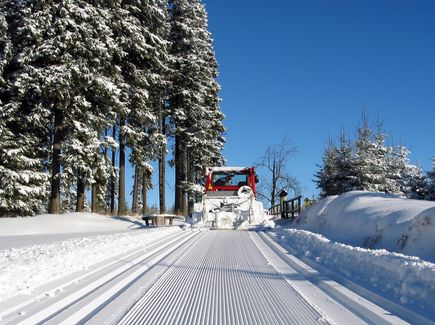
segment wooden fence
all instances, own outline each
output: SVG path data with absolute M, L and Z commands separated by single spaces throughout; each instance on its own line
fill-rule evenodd
M 282 201 L 281 203 L 273 206 L 268 210 L 270 215 L 280 215 L 282 219 L 283 218 L 286 219 L 290 217 L 290 216 L 293 218 L 301 213 L 301 197 L 303 196 L 298 196 L 291 199 Z

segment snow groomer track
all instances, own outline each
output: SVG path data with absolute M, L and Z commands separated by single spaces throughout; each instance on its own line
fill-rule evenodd
M 393 305 L 387 310 L 333 281 L 325 274 L 313 269 L 288 253 L 265 232 L 216 230 L 207 231 L 187 230 L 178 232 L 156 242 L 146 249 L 130 252 L 92 270 L 80 279 L 71 280 L 55 297 L 47 296 L 35 301 L 20 305 L 2 318 L 0 323 L 43 324 L 230 324 L 379 324 L 430 323 L 416 315 L 410 314 Z

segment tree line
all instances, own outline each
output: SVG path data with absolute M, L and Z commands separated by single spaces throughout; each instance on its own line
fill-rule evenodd
M 388 147 L 385 143 L 387 136 L 382 128 L 382 124 L 378 122 L 375 131 L 370 127 L 367 114 L 363 112 L 360 126 L 357 130 L 357 138 L 352 145 L 342 129 L 337 144 L 330 140 L 323 154 L 322 161 L 318 171 L 315 175 L 315 182 L 320 190 L 321 197 L 336 195 L 355 190 L 362 190 L 395 194 L 412 199 L 420 199 L 435 200 L 435 156 L 433 159 L 433 170 L 425 173 L 420 167 L 411 163 L 409 157 L 410 152 L 403 144 Z
M 130 163 L 134 169 L 134 183 L 132 191 L 132 210 L 146 212 L 147 208 L 146 198 L 154 171 L 150 162 L 158 160 L 160 211 L 165 212 L 165 168 L 170 152 L 174 158 L 169 162 L 175 167 L 175 212 L 182 214 L 193 204 L 194 184 L 202 178 L 205 165 L 220 165 L 225 162 L 221 153 L 224 143 L 223 114 L 220 109 L 218 70 L 204 4 L 199 0 L 131 0 L 127 1 L 37 0 L 18 1 L 4 0 L 0 5 L 0 216 L 32 215 L 47 211 L 55 214 L 70 210 L 83 211 L 86 207 L 86 192 L 91 189 L 91 211 L 123 215 L 127 214 L 125 179 L 126 164 Z

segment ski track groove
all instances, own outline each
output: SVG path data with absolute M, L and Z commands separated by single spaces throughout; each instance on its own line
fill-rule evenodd
M 214 230 L 205 232 L 158 280 L 140 300 L 130 309 L 118 324 L 223 324 L 319 324 L 322 317 L 308 302 L 303 299 L 269 263 L 255 245 L 247 231 L 224 231 Z
M 152 305 L 147 303 L 145 298 L 152 299 L 156 299 L 155 296 L 158 299 L 157 304 L 167 298 L 172 292 L 171 290 L 165 292 L 165 287 L 162 285 L 163 279 L 161 276 L 157 281 L 145 295 L 144 297 L 140 299 L 137 306 L 143 308 L 142 312 L 141 312 L 136 315 L 133 313 L 129 313 L 132 315 L 121 322 L 127 324 L 136 323 L 134 324 L 146 322 L 153 320 L 156 316 L 156 309 L 152 308 Z M 151 308 L 151 314 L 149 314 L 150 320 L 144 318 L 147 316 L 146 312 L 150 310 Z M 175 276 L 174 274 L 169 274 L 169 281 L 173 280 Z M 168 270 L 165 274 L 168 274 Z M 139 317 L 139 323 L 137 321 Z
M 285 323 L 285 320 L 282 319 L 276 308 L 272 302 L 271 299 L 267 299 L 267 306 L 270 308 L 266 308 L 265 311 L 266 311 L 269 318 L 274 320 L 273 323 Z M 259 275 L 263 271 L 258 267 L 254 266 L 250 266 L 252 271 L 255 275 L 257 271 Z M 245 259 L 250 260 L 250 255 L 248 258 L 249 251 L 248 253 L 245 249 L 244 251 Z M 266 297 L 267 293 L 263 288 L 260 289 L 262 289 L 262 292 Z M 280 291 L 276 291 L 278 297 L 282 296 Z M 259 277 L 260 282 L 261 281 L 261 277 Z M 277 299 L 280 300 L 282 299 Z
M 204 271 L 204 265 L 203 261 L 204 261 L 206 255 L 204 254 L 201 258 L 201 262 L 199 266 L 199 272 L 197 272 L 197 278 L 200 278 L 199 279 L 191 284 L 191 292 L 193 289 L 193 295 L 192 300 L 197 300 L 201 301 L 201 303 L 194 306 L 194 308 L 186 308 L 181 318 L 181 323 L 185 324 L 187 323 L 189 319 L 193 318 L 192 316 L 196 314 L 196 313 L 200 311 L 198 310 L 200 305 L 203 305 L 203 300 L 202 293 L 205 291 L 201 290 L 198 290 L 198 289 L 204 281 L 203 281 L 205 277 L 200 277 L 200 276 L 202 272 L 200 271 Z M 198 285 L 195 284 L 198 283 Z
M 135 284 L 139 278 L 145 277 L 149 269 L 155 265 L 159 265 L 158 278 L 147 285 L 141 292 L 142 297 L 138 296 L 126 305 L 115 324 L 220 324 L 325 324 L 331 321 L 311 300 L 310 296 L 304 296 L 304 291 L 290 283 L 300 280 L 297 273 L 294 278 L 281 271 L 286 269 L 270 254 L 282 255 L 274 245 L 272 239 L 263 232 L 210 230 L 210 231 L 184 232 L 173 234 L 165 238 L 159 238 L 141 251 L 130 251 L 116 258 L 119 264 L 112 260 L 88 273 L 97 279 L 91 278 L 74 290 L 56 298 L 53 304 L 32 312 L 25 316 L 14 320 L 22 324 L 33 324 L 46 322 L 64 324 L 83 324 L 92 319 L 101 308 L 106 308 L 119 293 L 127 288 L 136 291 L 140 285 Z M 369 320 L 378 320 L 378 316 L 373 314 Z M 328 295 L 328 299 L 334 300 L 334 295 Z M 290 265 L 290 261 L 282 260 Z M 267 245 L 270 249 L 264 251 Z
M 88 297 L 88 295 L 93 293 L 112 281 L 117 281 L 122 274 L 136 267 L 139 269 L 149 267 L 149 260 L 154 260 L 156 255 L 159 256 L 168 252 L 172 252 L 171 243 L 175 243 L 188 241 L 195 237 L 195 234 L 183 233 L 179 233 L 169 236 L 163 239 L 159 239 L 154 242 L 150 242 L 150 246 L 142 250 L 142 256 L 137 256 L 141 252 L 135 251 L 131 251 L 120 257 L 116 257 L 116 262 L 112 261 L 103 266 L 98 268 L 98 271 L 104 271 L 109 267 L 110 272 L 101 272 L 101 278 L 67 294 L 62 299 L 57 298 L 57 301 L 47 307 L 27 316 L 23 319 L 19 318 L 11 321 L 14 323 L 25 324 L 32 324 L 49 322 L 56 317 L 62 318 L 62 314 L 75 305 Z M 83 314 L 76 312 L 66 318 L 83 319 L 88 317 L 89 313 Z M 99 275 L 97 270 L 93 270 L 86 275 L 93 276 Z M 111 286 L 109 289 L 101 293 L 101 296 L 107 295 L 107 291 L 113 290 Z M 114 267 L 117 261 L 119 262 L 124 260 L 124 264 Z M 87 277 L 84 274 L 80 279 Z M 126 258 L 134 259 L 125 261 Z
M 116 256 L 105 261 L 98 263 L 99 266 L 95 268 L 91 268 L 88 272 L 71 278 L 68 281 L 54 287 L 46 290 L 42 293 L 32 298 L 1 312 L 0 313 L 0 319 L 20 309 L 25 310 L 27 306 L 31 306 L 35 301 L 37 302 L 45 298 L 46 298 L 46 292 L 51 291 L 55 291 L 60 290 L 70 285 L 87 279 L 97 274 L 102 272 L 112 266 L 121 262 L 126 259 L 130 258 L 134 260 L 141 254 L 145 253 L 150 250 L 162 243 L 169 240 L 174 237 L 180 236 L 180 233 L 175 232 L 170 234 L 166 237 L 158 238 L 154 241 L 149 242 L 150 246 L 145 248 L 141 247 L 132 249 L 124 254 Z
M 143 324 L 143 323 L 148 320 L 144 318 L 147 316 L 145 313 L 142 313 L 134 314 L 130 313 L 130 316 L 126 317 L 124 315 L 123 321 L 127 324 Z M 146 292 L 145 296 L 149 296 L 153 297 L 154 294 L 155 296 L 156 291 L 152 291 L 153 288 L 157 290 L 157 293 L 160 293 L 159 289 L 161 288 L 160 283 L 162 282 L 162 278 L 160 277 L 151 288 L 148 292 Z M 142 297 L 137 303 L 135 306 L 139 306 L 144 309 L 146 310 L 147 307 L 146 302 Z M 199 238 L 195 238 L 196 241 L 202 236 L 202 234 L 198 236 L 195 237 L 199 237 Z M 152 314 L 148 316 L 152 317 L 154 315 Z M 161 295 L 163 300 L 163 295 Z
M 265 321 L 261 319 L 261 312 L 260 315 L 258 314 L 259 308 L 260 306 L 257 305 L 257 301 L 256 301 L 252 298 L 255 297 L 254 286 L 247 283 L 247 286 L 243 285 L 243 288 L 247 288 L 248 298 L 250 300 L 248 306 L 249 306 L 251 311 L 250 314 L 256 317 L 250 321 L 254 322 L 257 323 L 257 322 L 262 323 Z M 239 234 L 238 239 L 242 254 L 243 254 L 243 258 L 245 262 L 248 266 L 249 270 L 246 271 L 250 272 L 252 270 L 250 266 L 249 265 L 249 260 L 246 255 L 246 252 L 243 247 L 244 247 L 242 241 L 241 237 Z M 256 278 L 255 273 L 251 273 L 255 276 Z

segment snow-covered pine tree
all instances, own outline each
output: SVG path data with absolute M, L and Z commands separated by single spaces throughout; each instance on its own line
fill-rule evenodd
M 337 185 L 336 181 L 338 172 L 337 159 L 337 148 L 333 141 L 329 140 L 326 148 L 323 154 L 322 159 L 322 165 L 317 166 L 321 169 L 315 174 L 315 178 L 314 182 L 316 183 L 318 189 L 320 189 L 320 196 L 323 197 L 340 194 L 340 190 Z
M 223 165 L 225 161 L 222 155 L 222 151 L 225 140 L 223 136 L 225 131 L 223 124 L 224 115 L 221 111 L 219 106 L 220 102 L 218 95 L 220 87 L 216 80 L 218 76 L 218 66 L 213 49 L 211 35 L 208 31 L 207 13 L 203 4 L 197 3 L 198 16 L 200 20 L 203 32 L 199 34 L 202 41 L 197 48 L 199 49 L 198 58 L 203 64 L 201 71 L 201 80 L 202 82 L 199 94 L 201 97 L 201 107 L 197 112 L 193 111 L 189 121 L 187 141 L 187 146 L 188 150 L 187 187 L 191 189 L 198 188 L 194 186 L 204 178 L 204 168 L 207 166 L 218 166 Z M 193 207 L 193 203 L 199 193 L 190 191 L 190 200 L 189 212 Z
M 11 43 L 10 36 L 8 32 L 8 24 L 5 16 L 7 7 L 3 1 L 0 5 L 0 63 L 0 86 L 3 87 L 5 86 L 5 81 L 3 77 L 4 67 L 10 62 L 11 56 Z
M 48 196 L 48 176 L 44 171 L 43 156 L 44 150 L 39 147 L 38 139 L 37 135 L 31 133 L 26 130 L 23 130 L 22 125 L 16 125 L 13 118 L 17 115 L 10 114 L 13 110 L 10 105 L 6 105 L 1 108 L 0 117 L 0 185 L 0 216 L 31 216 L 44 211 L 44 205 Z
M 0 216 L 33 215 L 42 211 L 47 198 L 48 191 L 48 178 L 44 171 L 45 167 L 44 160 L 48 148 L 42 143 L 46 134 L 46 124 L 39 119 L 47 114 L 46 110 L 33 102 L 33 96 L 37 97 L 37 89 L 32 88 L 27 96 L 22 97 L 20 101 L 15 100 L 22 94 L 17 93 L 17 89 L 14 85 L 14 77 L 19 67 L 16 55 L 20 47 L 17 42 L 27 42 L 17 31 L 20 26 L 17 19 L 21 11 L 10 2 L 2 1 L 0 5 L 0 181 L 2 185 L 0 189 Z
M 420 167 L 417 166 L 410 163 L 409 155 L 410 151 L 405 146 L 400 144 L 391 149 L 388 157 L 387 174 L 387 193 L 397 194 L 406 197 L 417 199 L 423 199 L 426 194 L 426 180 Z
M 175 129 L 175 165 L 176 177 L 175 208 L 177 213 L 184 213 L 186 209 L 185 202 L 186 196 L 185 189 L 191 185 L 197 182 L 198 178 L 202 178 L 204 167 L 209 164 L 218 165 L 223 162 L 221 151 L 224 140 L 223 136 L 224 130 L 222 123 L 224 117 L 219 108 L 219 102 L 218 93 L 220 88 L 216 81 L 217 73 L 217 64 L 213 50 L 211 37 L 208 31 L 206 10 L 203 4 L 197 0 L 170 0 L 169 5 L 172 23 L 171 27 L 172 53 L 174 60 L 174 72 L 169 89 L 171 114 Z
M 423 172 L 422 168 L 416 165 L 410 164 L 407 169 L 408 189 L 406 195 L 408 198 L 422 200 L 426 198 L 427 194 L 427 180 L 426 176 Z
M 435 201 L 435 157 L 432 157 L 432 170 L 428 172 L 427 171 L 427 176 L 426 195 L 425 199 Z
M 100 133 L 93 131 L 104 129 L 112 119 L 110 110 L 122 105 L 119 94 L 119 89 L 112 81 L 116 72 L 111 63 L 116 47 L 111 30 L 107 24 L 111 21 L 110 11 L 94 2 L 80 1 L 65 1 L 8 1 L 11 11 L 11 23 L 14 27 L 14 48 L 16 52 L 14 64 L 15 69 L 11 79 L 14 89 L 11 93 L 16 94 L 10 102 L 21 103 L 24 99 L 44 113 L 45 115 L 35 109 L 31 111 L 33 119 L 49 130 L 44 136 L 45 145 L 53 147 L 50 166 L 52 176 L 49 212 L 57 214 L 60 210 L 61 186 L 61 170 L 71 170 L 71 174 L 65 173 L 64 177 L 70 177 L 90 183 L 93 177 L 80 170 L 83 166 L 92 174 L 98 172 L 96 165 L 100 165 L 104 159 L 97 148 L 96 143 L 100 143 Z M 68 156 L 68 152 L 81 153 L 77 158 Z M 90 149 L 94 151 L 94 155 L 88 155 Z M 76 131 L 80 124 L 80 132 Z M 80 186 L 82 195 L 84 188 Z
M 387 160 L 388 148 L 384 147 L 385 135 L 378 126 L 378 131 L 373 137 L 373 131 L 369 126 L 367 113 L 363 112 L 362 116 L 361 125 L 358 129 L 358 138 L 355 143 L 355 158 L 357 177 L 358 182 L 357 187 L 358 189 L 376 192 L 383 192 L 387 191 L 386 179 L 387 169 Z
M 340 133 L 339 140 L 339 145 L 335 151 L 335 158 L 336 160 L 334 164 L 336 169 L 336 175 L 330 180 L 335 183 L 336 194 L 341 194 L 350 191 L 358 189 L 358 175 L 357 175 L 355 158 L 353 153 L 353 149 L 350 144 L 349 140 L 347 138 L 343 129 L 342 129 Z
M 150 158 L 155 158 L 159 149 L 166 143 L 165 137 L 160 134 L 158 126 L 159 121 L 158 117 L 159 107 L 164 87 L 164 76 L 167 70 L 168 50 L 168 44 L 165 38 L 169 31 L 166 18 L 167 12 L 162 1 L 155 0 L 121 2 L 115 14 L 116 20 L 114 24 L 114 29 L 117 36 L 116 40 L 122 50 L 122 56 L 116 58 L 115 63 L 119 68 L 126 86 L 125 95 L 129 104 L 127 108 L 118 112 L 120 124 L 120 137 L 131 150 L 130 161 L 133 165 L 145 168 Z M 125 195 L 123 174 L 125 158 L 121 145 L 120 150 L 120 159 L 119 196 L 118 213 L 123 215 L 126 211 L 125 203 Z
M 407 181 L 404 176 L 405 176 L 408 167 L 409 161 L 408 156 L 410 152 L 404 145 L 398 145 L 393 148 L 391 153 L 389 157 L 388 170 L 388 176 L 387 174 L 388 182 L 389 192 L 397 195 L 405 196 L 407 191 Z

